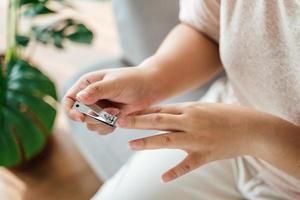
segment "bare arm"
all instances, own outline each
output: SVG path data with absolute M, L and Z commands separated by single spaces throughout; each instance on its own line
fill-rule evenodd
M 206 163 L 216 160 L 232 158 L 239 156 L 248 155 L 256 157 L 264 160 L 276 167 L 297 178 L 300 179 L 300 128 L 287 121 L 272 115 L 254 110 L 250 108 L 234 105 L 211 103 L 191 102 L 193 103 L 186 103 L 162 106 L 145 110 L 139 115 L 122 118 L 118 122 L 121 127 L 141 129 L 169 130 L 165 133 L 135 140 L 130 142 L 131 148 L 137 150 L 168 148 L 173 149 L 181 149 L 187 152 L 187 156 L 182 162 L 172 169 L 167 172 L 162 178 L 166 181 L 170 181 Z
M 260 114 L 257 112 L 250 112 L 254 122 L 253 129 L 248 131 L 249 135 L 253 135 L 251 137 L 256 140 L 253 146 L 249 151 L 251 155 L 262 159 L 293 176 L 294 176 L 300 179 L 300 127 L 297 126 L 285 120 L 275 116 L 267 114 Z
M 180 24 L 174 28 L 162 44 L 156 53 L 141 64 L 140 67 L 145 67 L 149 70 L 153 70 L 155 79 L 158 82 L 155 94 L 158 94 L 156 101 L 167 98 L 176 94 L 203 84 L 208 81 L 218 73 L 222 68 L 221 61 L 220 61 L 218 45 L 198 31 L 187 25 L 183 24 Z
M 114 103 L 109 105 L 118 108 L 119 115 L 126 115 L 146 108 L 156 102 L 160 101 L 176 94 L 200 85 L 212 78 L 221 68 L 221 66 L 218 49 L 218 45 L 210 40 L 194 29 L 184 24 L 180 24 L 170 33 L 156 53 L 137 67 L 111 69 L 109 70 L 101 70 L 88 73 L 81 77 L 69 90 L 65 96 L 64 101 L 64 105 L 66 112 L 71 119 L 79 121 L 86 121 L 88 129 L 98 132 L 102 134 L 111 132 L 112 130 L 100 125 L 97 121 L 87 118 L 82 114 L 73 110 L 72 107 L 75 100 L 79 100 L 83 103 L 88 105 L 96 103 L 103 107 L 107 100 Z
M 162 94 L 158 97 L 163 99 L 188 89 L 201 85 L 210 79 L 222 69 L 217 43 L 215 43 L 199 32 L 185 24 L 181 24 L 175 27 L 163 43 L 155 55 L 144 62 L 141 66 L 150 67 L 155 70 L 159 79 L 160 87 L 157 94 Z M 240 119 L 245 119 L 241 123 L 247 125 L 247 120 L 251 121 L 251 126 L 247 127 L 243 126 L 244 130 L 237 131 L 247 134 L 239 134 L 240 138 L 247 138 L 246 142 L 242 144 L 240 155 L 251 155 L 265 160 L 275 166 L 300 179 L 300 128 L 287 121 L 269 114 L 264 114 L 250 109 L 246 109 L 241 112 L 245 116 Z

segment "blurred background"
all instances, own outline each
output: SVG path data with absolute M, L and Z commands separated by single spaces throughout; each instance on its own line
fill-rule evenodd
M 64 116 L 60 103 L 61 99 L 67 90 L 86 72 L 110 68 L 138 65 L 142 60 L 153 54 L 167 34 L 178 22 L 179 1 L 169 0 L 71 0 L 0 0 L 0 64 L 4 63 L 1 68 L 4 75 L 0 74 L 0 166 L 5 166 L 0 169 L 0 199 L 9 200 L 83 200 L 90 199 L 107 179 L 113 176 L 134 152 L 128 149 L 127 142 L 134 138 L 141 137 L 141 131 L 118 129 L 113 133 L 107 136 L 100 136 L 87 130 L 83 124 L 70 121 Z M 203 87 L 171 99 L 166 103 L 198 100 L 204 93 L 207 87 Z M 21 9 L 11 2 L 21 2 Z M 150 131 L 144 132 L 148 135 L 155 133 Z
M 96 176 L 87 163 L 80 154 L 73 141 L 68 124 L 63 116 L 60 106 L 58 106 L 58 112 L 53 131 L 53 137 L 45 152 L 24 166 L 17 168 L 0 168 L 0 200 L 28 199 L 32 200 L 68 199 L 79 200 L 88 199 L 95 193 L 102 183 Z M 93 43 L 89 45 L 75 44 L 68 41 L 65 45 L 65 49 L 61 50 L 49 45 L 37 44 L 33 53 L 31 59 L 40 69 L 53 80 L 57 88 L 59 94 L 62 94 L 62 89 L 65 83 L 73 76 L 85 67 L 95 64 L 99 59 L 99 57 L 112 57 L 121 54 L 118 43 L 118 39 L 111 1 L 102 1 L 72 0 L 73 9 L 63 9 L 59 14 L 61 16 L 74 16 L 79 19 L 93 31 L 94 35 Z M 7 44 L 5 35 L 6 19 L 8 7 L 8 0 L 0 0 L 0 52 L 4 52 Z M 26 27 L 26 21 L 21 25 Z

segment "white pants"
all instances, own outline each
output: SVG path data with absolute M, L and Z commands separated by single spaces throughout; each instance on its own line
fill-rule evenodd
M 216 161 L 205 165 L 170 183 L 163 183 L 160 178 L 164 172 L 174 166 L 184 158 L 185 153 L 178 150 L 153 150 L 136 153 L 120 170 L 114 177 L 104 184 L 104 185 L 94 197 L 93 200 L 215 200 L 226 199 L 230 200 L 251 199 L 260 200 L 265 199 L 276 200 L 285 198 L 264 183 L 259 177 L 259 173 L 249 165 L 246 162 L 242 157 L 228 160 Z

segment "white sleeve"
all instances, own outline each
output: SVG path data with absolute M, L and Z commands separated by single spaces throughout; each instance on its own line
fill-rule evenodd
M 219 42 L 220 24 L 220 0 L 180 0 L 180 10 L 179 17 L 180 21 L 189 25 L 193 27 L 213 40 L 218 43 Z

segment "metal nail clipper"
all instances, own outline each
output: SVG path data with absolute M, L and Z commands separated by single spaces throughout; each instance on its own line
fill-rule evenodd
M 83 104 L 78 101 L 76 101 L 73 106 L 73 110 L 74 109 L 88 116 L 105 124 L 111 127 L 115 127 L 115 124 L 117 120 L 117 117 L 104 111 L 99 106 L 95 105 L 87 105 Z

